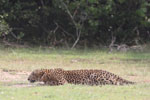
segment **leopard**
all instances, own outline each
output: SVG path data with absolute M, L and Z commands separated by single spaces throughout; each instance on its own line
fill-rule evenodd
M 119 76 L 107 71 L 98 69 L 86 69 L 70 70 L 65 70 L 61 68 L 55 68 L 53 69 L 37 69 L 33 71 L 32 72 L 29 76 L 28 79 L 28 81 L 32 83 L 37 82 L 44 82 L 44 84 L 52 86 L 68 84 L 72 84 L 91 85 L 89 86 L 98 85 L 122 85 L 131 84 L 135 84 L 135 82 L 129 81 Z

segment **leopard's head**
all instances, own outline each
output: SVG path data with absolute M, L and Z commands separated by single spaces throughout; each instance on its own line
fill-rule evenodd
M 44 71 L 42 70 L 35 70 L 29 75 L 28 80 L 29 82 L 33 83 L 41 80 L 41 78 L 44 74 Z

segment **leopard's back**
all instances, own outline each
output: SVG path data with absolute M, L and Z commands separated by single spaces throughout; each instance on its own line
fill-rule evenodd
M 119 76 L 109 72 L 102 70 L 68 70 L 70 71 L 65 71 L 64 74 L 64 78 L 69 82 L 67 83 L 75 84 L 79 84 L 94 85 L 107 85 L 105 84 L 114 85 L 119 85 L 130 84 L 134 84 L 134 82 L 131 82 L 124 79 L 120 77 Z

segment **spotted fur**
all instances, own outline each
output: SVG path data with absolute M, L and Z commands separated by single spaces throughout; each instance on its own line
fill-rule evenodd
M 38 69 L 33 71 L 28 78 L 29 81 L 32 82 L 40 81 L 46 83 L 44 84 L 53 85 L 63 85 L 67 83 L 74 84 L 91 85 L 121 85 L 130 84 L 134 84 L 134 82 L 129 81 L 122 78 L 112 73 L 102 70 L 89 70 L 85 69 L 81 70 L 64 70 L 60 68 L 56 69 Z

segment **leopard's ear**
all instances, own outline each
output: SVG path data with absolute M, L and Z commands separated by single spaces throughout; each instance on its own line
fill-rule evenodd
M 41 75 L 44 75 L 46 71 L 46 69 L 41 69 L 40 72 Z
M 64 69 L 60 68 L 57 68 L 53 70 L 57 71 L 64 71 Z

